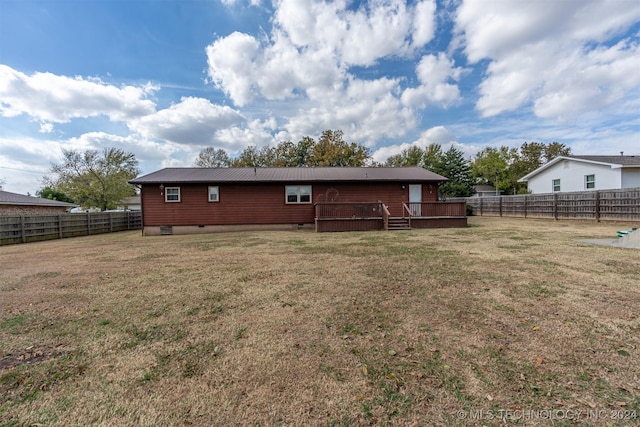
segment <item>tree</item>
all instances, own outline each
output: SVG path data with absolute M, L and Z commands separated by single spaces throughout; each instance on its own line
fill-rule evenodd
M 51 187 L 45 187 L 35 193 L 39 197 L 47 199 L 70 203 L 76 203 L 73 199 L 66 194 L 61 191 L 55 189 Z
M 568 147 L 561 143 L 555 142 L 547 144 L 545 151 L 545 157 L 547 162 L 557 157 L 562 156 L 567 156 L 571 155 L 571 151 L 570 147 Z
M 256 167 L 271 166 L 266 164 L 264 160 L 261 156 L 261 152 L 257 148 L 256 146 L 247 146 L 241 153 L 238 157 L 231 161 L 231 165 L 234 167 Z
M 43 178 L 45 184 L 67 195 L 84 208 L 97 207 L 103 210 L 116 208 L 116 203 L 125 197 L 135 195 L 135 188 L 127 182 L 139 174 L 138 163 L 134 155 L 115 148 L 106 148 L 100 153 L 94 150 L 80 151 L 63 149 L 63 161 L 59 164 L 52 164 L 51 173 L 57 175 L 56 179 Z
M 5 183 L 5 180 L 2 178 L 0 178 L 0 191 L 3 190 L 3 187 Z
M 365 166 L 371 156 L 368 148 L 358 144 L 345 142 L 343 138 L 343 132 L 339 130 L 335 131 L 329 130 L 325 130 L 322 134 L 317 143 L 311 148 L 311 157 L 309 166 L 331 167 L 340 166 Z
M 446 197 L 468 197 L 474 194 L 475 191 L 474 186 L 475 182 L 472 176 L 470 162 L 464 158 L 463 152 L 452 146 L 444 153 L 439 163 L 435 165 L 432 171 L 448 178 L 448 181 L 440 186 L 440 193 Z
M 527 193 L 526 184 L 517 182 L 519 179 L 556 157 L 563 155 L 570 155 L 571 150 L 563 144 L 555 142 L 547 144 L 536 142 L 525 142 L 517 149 L 503 146 L 499 148 L 488 147 L 478 153 L 472 164 L 473 175 L 479 183 L 492 185 L 507 194 Z
M 232 161 L 224 149 L 216 149 L 212 147 L 208 147 L 200 151 L 200 152 L 194 163 L 194 166 L 202 168 L 211 168 L 228 167 Z
M 324 132 L 317 143 L 312 137 L 305 136 L 296 145 L 291 141 L 283 141 L 274 147 L 265 146 L 259 149 L 255 146 L 246 147 L 237 158 L 230 161 L 230 165 L 234 167 L 291 167 L 314 166 L 365 166 L 371 156 L 368 148 L 359 144 L 344 142 L 342 131 L 333 131 L 329 130 Z
M 391 167 L 398 167 L 421 166 L 423 165 L 423 160 L 425 153 L 419 146 L 413 145 L 409 147 L 402 150 L 400 154 L 393 155 L 388 158 L 384 166 Z

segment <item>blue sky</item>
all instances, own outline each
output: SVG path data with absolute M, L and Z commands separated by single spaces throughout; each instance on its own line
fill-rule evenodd
M 35 194 L 52 162 L 60 162 L 62 148 L 82 150 L 116 147 L 135 154 L 143 174 L 168 166 L 190 166 L 202 148 L 213 146 L 234 155 L 249 145 L 261 146 L 318 135 L 325 129 L 343 130 L 346 140 L 368 145 L 378 162 L 412 145 L 455 145 L 471 158 L 485 146 L 520 146 L 524 141 L 560 142 L 570 146 L 575 154 L 640 154 L 640 3 L 636 0 L 427 0 L 421 1 L 211 0 L 126 0 L 60 1 L 0 0 L 0 178 L 6 191 Z

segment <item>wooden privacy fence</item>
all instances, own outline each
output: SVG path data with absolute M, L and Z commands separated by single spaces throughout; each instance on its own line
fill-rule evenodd
M 41 215 L 6 215 L 0 216 L 0 246 L 14 244 L 96 234 L 141 229 L 142 225 L 142 217 L 139 211 L 88 213 Z
M 473 215 L 490 216 L 502 216 L 532 218 L 575 219 L 627 221 L 640 221 L 640 188 L 632 189 L 586 191 L 580 192 L 552 193 L 505 196 L 475 197 L 465 199 L 468 206 L 472 207 Z

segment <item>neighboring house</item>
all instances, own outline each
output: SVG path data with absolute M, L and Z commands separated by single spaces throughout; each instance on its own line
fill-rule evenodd
M 617 156 L 606 156 L 587 155 L 583 156 L 561 156 L 554 159 L 518 180 L 518 182 L 527 182 L 529 192 L 534 193 L 569 192 L 608 189 L 619 189 L 640 187 L 640 156 L 621 155 Z
M 141 211 L 141 196 L 130 196 L 132 197 L 127 197 L 123 199 L 117 203 L 117 209 L 127 211 Z
M 78 205 L 75 204 L 57 201 L 48 199 L 23 195 L 0 190 L 0 215 L 32 214 L 54 214 L 65 213 Z
M 408 203 L 412 202 L 410 210 L 417 217 L 430 206 L 426 202 L 437 202 L 439 184 L 445 182 L 446 178 L 421 168 L 298 167 L 294 168 L 168 168 L 128 181 L 140 187 L 144 235 L 192 233 L 222 230 L 257 228 L 286 228 L 317 225 L 317 217 L 341 216 L 343 220 L 354 218 L 381 224 L 386 207 L 390 216 L 401 217 L 408 213 Z M 466 216 L 461 219 L 456 216 L 456 226 L 466 226 Z M 328 209 L 319 213 L 319 204 Z M 452 226 L 442 221 L 438 226 Z
M 473 188 L 475 189 L 475 194 L 471 197 L 484 197 L 499 196 L 505 190 L 496 190 L 494 186 L 488 185 L 477 185 Z

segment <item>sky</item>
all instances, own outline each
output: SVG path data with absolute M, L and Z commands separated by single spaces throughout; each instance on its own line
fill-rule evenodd
M 445 150 L 454 145 L 471 159 L 484 147 L 518 147 L 525 142 L 562 142 L 576 154 L 640 154 L 640 0 L 374 0 L 370 1 L 262 0 L 0 0 L 0 181 L 5 191 L 35 195 L 53 164 L 61 162 L 63 149 L 100 150 L 113 146 L 136 155 L 142 175 L 166 167 L 191 167 L 200 151 L 207 147 L 222 148 L 235 157 L 247 146 L 273 146 L 282 141 L 298 141 L 305 136 L 316 138 L 325 130 L 342 130 L 346 141 L 366 145 L 378 163 L 412 145 L 440 144 Z

